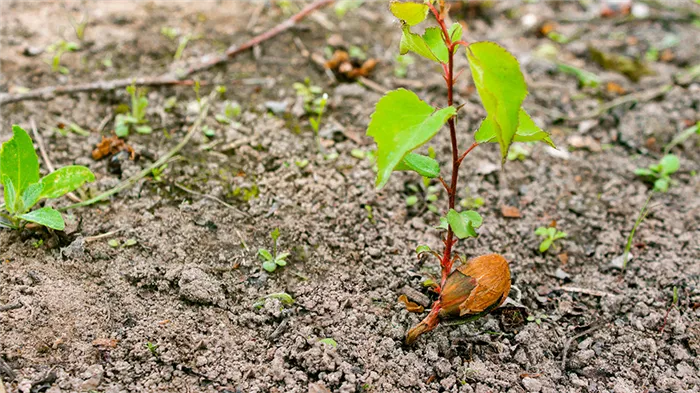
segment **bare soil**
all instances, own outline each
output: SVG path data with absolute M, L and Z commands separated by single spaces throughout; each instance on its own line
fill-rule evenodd
M 460 200 L 483 197 L 481 237 L 460 244 L 457 249 L 468 257 L 497 251 L 510 261 L 516 303 L 473 323 L 439 327 L 409 348 L 402 343 L 405 332 L 423 316 L 407 312 L 397 298 L 408 286 L 417 302 L 436 297 L 420 284 L 439 273 L 436 261 L 416 258 L 413 250 L 419 243 L 439 248 L 438 216 L 428 210 L 424 200 L 409 208 L 404 201 L 422 181 L 414 175 L 397 172 L 384 190 L 375 191 L 373 164 L 358 153 L 374 148 L 364 133 L 379 93 L 360 84 L 333 81 L 303 51 L 324 55 L 326 46 L 356 46 L 380 63 L 370 78 L 384 88 L 409 87 L 435 105 L 444 105 L 445 86 L 435 66 L 417 58 L 402 79 L 394 75 L 400 30 L 384 4 L 371 2 L 339 19 L 330 6 L 291 30 L 222 66 L 199 74 L 203 96 L 219 84 L 227 91 L 213 102 L 212 114 L 223 112 L 224 100 L 239 102 L 243 112 L 231 126 L 206 118 L 215 136 L 198 135 L 165 170 L 160 179 L 147 178 L 103 204 L 71 211 L 65 233 L 0 231 L 0 376 L 8 392 L 558 392 L 700 392 L 700 154 L 697 135 L 672 150 L 682 161 L 668 193 L 655 193 L 649 214 L 635 235 L 630 264 L 624 272 L 610 263 L 623 252 L 628 234 L 651 188 L 632 172 L 660 160 L 665 145 L 678 133 L 700 119 L 700 82 L 676 84 L 673 76 L 700 61 L 700 30 L 668 11 L 650 21 L 593 18 L 576 2 L 497 2 L 495 9 L 455 8 L 451 18 L 466 22 L 465 39 L 499 41 L 519 58 L 531 88 L 525 107 L 552 135 L 559 151 L 531 145 L 526 160 L 509 162 L 501 175 L 494 146 L 477 147 L 462 170 Z M 181 68 L 277 25 L 302 5 L 292 2 L 291 9 L 240 1 L 162 2 L 4 2 L 0 3 L 0 91 L 159 74 Z M 34 118 L 54 165 L 87 164 L 99 179 L 85 191 L 96 195 L 150 164 L 179 142 L 196 117 L 191 86 L 149 88 L 148 118 L 155 132 L 127 138 L 139 157 L 92 160 L 90 151 L 113 130 L 112 116 L 129 100 L 126 92 L 88 93 L 6 105 L 1 108 L 0 141 L 9 138 L 11 123 L 29 127 Z M 667 57 L 649 64 L 654 73 L 635 83 L 592 62 L 588 46 L 639 57 L 670 35 L 679 39 Z M 320 132 L 326 151 L 338 153 L 335 159 L 319 154 L 308 121 L 291 84 L 307 78 L 329 94 L 329 107 Z M 467 70 L 457 83 L 460 145 L 466 148 L 484 113 Z M 87 13 L 90 19 L 80 51 L 62 56 L 70 75 L 51 73 L 46 53 L 28 57 L 62 37 L 76 42 L 70 21 Z M 535 55 L 544 44 L 554 45 L 561 59 L 597 74 L 603 80 L 599 88 L 579 88 L 576 77 L 558 72 L 555 66 Z M 615 82 L 628 93 L 644 92 L 670 83 L 670 90 L 654 99 L 626 102 L 589 119 L 575 119 L 619 97 L 606 83 Z M 270 230 L 281 230 L 279 249 L 291 253 L 287 267 L 266 273 L 256 253 L 260 247 L 271 249 Z M 558 45 L 522 24 L 526 15 L 559 22 L 558 32 L 578 39 Z M 540 253 L 535 228 L 553 223 L 569 235 L 546 253 Z M 164 25 L 201 36 L 187 45 L 181 61 L 172 61 L 177 43 L 159 33 Z M 89 136 L 56 132 L 59 123 L 75 123 L 90 131 Z M 450 156 L 447 132 L 432 143 L 445 163 Z M 501 205 L 517 206 L 521 218 L 503 218 Z M 284 115 L 268 111 L 271 101 L 287 103 Z M 267 295 L 284 292 L 294 297 L 293 305 Z M 171 111 L 163 109 L 169 97 L 178 99 Z M 672 308 L 673 288 L 678 288 L 679 303 Z M 338 346 L 318 341 L 331 337 Z M 114 236 L 91 238 L 115 230 Z M 447 204 L 441 193 L 437 207 Z

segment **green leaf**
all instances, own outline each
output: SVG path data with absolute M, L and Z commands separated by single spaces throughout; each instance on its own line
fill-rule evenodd
M 680 167 L 680 162 L 677 156 L 673 155 L 665 155 L 660 162 L 661 168 L 661 173 L 665 175 L 669 175 L 675 173 Z
M 535 232 L 536 235 L 541 236 L 547 236 L 548 228 L 546 227 L 538 227 Z
M 124 137 L 128 136 L 129 132 L 129 123 L 126 116 L 120 114 L 116 116 L 115 121 L 115 132 L 116 136 L 120 137 Z
M 655 177 L 656 175 L 656 173 L 648 169 L 644 168 L 639 168 L 635 169 L 634 173 L 639 176 L 650 177 Z
M 595 74 L 585 70 L 566 64 L 562 63 L 558 63 L 557 68 L 562 72 L 573 75 L 577 77 L 581 86 L 595 87 L 599 85 L 601 81 L 599 77 Z
M 491 118 L 496 139 L 500 146 L 502 161 L 505 161 L 509 147 L 514 140 L 516 132 L 518 128 L 520 107 L 527 93 L 527 88 L 517 60 L 503 48 L 493 42 L 478 42 L 470 45 L 466 52 L 472 74 L 478 93 L 487 112 L 487 118 Z
M 3 174 L 2 177 L 2 182 L 4 189 L 4 195 L 5 207 L 9 213 L 16 213 L 16 208 L 15 206 L 17 198 L 17 194 L 13 183 L 10 177 Z
M 87 167 L 75 165 L 60 168 L 44 177 L 40 181 L 43 186 L 40 198 L 44 198 L 51 199 L 60 197 L 75 190 L 87 182 L 92 182 L 96 179 L 94 175 Z
M 264 261 L 262 265 L 263 269 L 269 272 L 273 272 L 276 270 L 277 266 L 277 264 L 273 261 Z
M 393 15 L 408 25 L 413 26 L 419 24 L 426 19 L 429 8 L 427 4 L 421 3 L 408 2 L 404 3 L 393 1 L 390 5 L 390 9 Z
M 447 215 L 447 221 L 452 229 L 454 233 L 459 239 L 463 239 L 469 237 L 476 237 L 477 235 L 471 223 L 471 221 L 467 220 L 459 213 L 455 209 L 450 209 Z
M 429 157 L 414 153 L 408 153 L 403 159 L 394 169 L 398 171 L 407 170 L 412 170 L 425 177 L 431 178 L 435 178 L 439 176 L 440 169 L 439 164 L 437 161 Z
M 142 125 L 144 126 L 139 126 L 135 129 L 137 133 L 144 134 L 150 134 L 152 133 L 152 129 L 151 127 L 147 125 Z
M 433 251 L 432 250 L 428 245 L 420 245 L 416 248 L 416 252 L 419 256 L 421 253 Z
M 270 252 L 268 250 L 264 249 L 259 249 L 258 252 L 258 254 L 263 260 L 268 261 L 274 261 L 274 259 Z
M 658 179 L 654 182 L 654 189 L 661 192 L 667 192 L 669 187 L 669 178 L 667 177 L 663 177 Z
M 272 231 L 271 231 L 270 235 L 273 240 L 274 241 L 276 242 L 280 236 L 280 233 L 279 228 L 276 228 Z
M 419 99 L 416 94 L 404 89 L 399 89 L 390 92 L 380 99 L 373 114 L 366 135 L 373 137 L 378 146 L 377 153 L 377 159 L 378 173 L 375 187 L 380 188 L 385 185 L 394 169 L 402 160 L 406 154 L 419 147 L 431 139 L 439 130 L 449 118 L 455 115 L 456 111 L 454 107 L 444 108 L 436 111 L 433 107 Z
M 276 258 L 274 262 L 279 266 L 285 266 L 287 265 L 287 261 L 283 260 L 285 259 Z
M 24 129 L 17 125 L 12 125 L 13 137 L 2 145 L 0 149 L 0 173 L 3 176 L 8 176 L 12 183 L 15 194 L 15 201 L 19 200 L 20 196 L 29 185 L 38 182 L 39 178 L 39 166 L 38 157 L 34 149 L 31 139 Z
M 323 338 L 325 339 L 321 339 L 317 342 L 324 344 L 329 345 L 334 348 L 338 347 L 337 346 L 337 342 L 334 339 L 330 338 Z
M 418 201 L 418 197 L 414 195 L 410 196 L 409 195 L 406 199 L 406 205 L 410 207 L 410 206 L 414 206 Z
M 547 251 L 550 247 L 554 239 L 548 237 L 540 243 L 539 250 L 541 252 L 543 252 Z
M 534 122 L 524 109 L 520 108 L 518 126 L 513 142 L 529 142 L 542 141 L 555 148 L 556 148 L 551 139 L 548 133 L 539 128 Z M 478 143 L 486 143 L 497 142 L 495 124 L 491 117 L 487 117 L 482 122 L 474 137 Z
M 553 239 L 555 240 L 567 237 L 567 234 L 565 232 L 557 231 Z
M 456 22 L 452 24 L 448 30 L 448 33 L 452 42 L 460 41 L 463 33 L 463 28 L 461 24 Z M 455 47 L 455 51 L 456 49 L 458 47 Z
M 65 230 L 65 223 L 62 217 L 60 212 L 49 207 L 45 207 L 19 216 L 17 216 L 21 219 L 39 224 L 55 230 Z
M 38 182 L 30 185 L 22 194 L 22 204 L 23 206 L 21 211 L 22 213 L 30 209 L 36 204 L 41 197 L 41 194 L 44 187 L 42 183 Z
M 483 221 L 483 219 L 479 213 L 475 211 L 471 210 L 467 210 L 469 211 L 464 211 L 460 213 L 465 221 L 466 221 L 470 222 L 473 228 L 477 228 L 481 226 Z
M 267 295 L 265 298 L 272 298 L 280 300 L 283 304 L 288 305 L 294 304 L 294 300 L 292 296 L 284 292 L 281 293 L 275 293 Z
M 400 43 L 400 54 L 403 55 L 410 51 L 435 62 L 448 63 L 448 51 L 443 39 L 441 29 L 436 27 L 427 28 L 422 36 L 411 32 L 409 26 L 405 25 L 402 27 L 403 33 Z

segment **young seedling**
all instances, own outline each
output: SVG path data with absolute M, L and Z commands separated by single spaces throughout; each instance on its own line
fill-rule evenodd
M 286 259 L 290 254 L 286 252 L 277 254 L 277 250 L 278 252 L 277 246 L 280 233 L 278 228 L 275 228 L 270 235 L 273 240 L 273 252 L 271 253 L 268 249 L 260 248 L 258 251 L 258 256 L 262 259 L 263 263 L 262 268 L 269 272 L 274 272 L 279 265 L 281 267 L 286 266 L 287 262 Z
M 553 227 L 540 227 L 536 229 L 535 234 L 544 238 L 539 246 L 539 251 L 543 253 L 547 251 L 552 245 L 554 241 L 567 237 L 567 233 L 560 231 Z
M 235 102 L 226 101 L 224 105 L 224 109 L 222 113 L 215 115 L 215 119 L 222 124 L 231 124 L 233 120 L 241 114 L 241 108 L 239 104 Z
M 670 175 L 676 172 L 680 167 L 680 163 L 678 157 L 674 155 L 665 155 L 658 164 L 651 165 L 647 168 L 637 168 L 634 173 L 648 181 L 654 184 L 653 191 L 667 192 L 671 182 Z
M 138 133 L 145 134 L 149 134 L 152 132 L 152 128 L 147 124 L 146 114 L 146 110 L 149 104 L 148 100 L 145 96 L 146 92 L 144 88 L 138 88 L 133 84 L 125 89 L 130 96 L 131 100 L 131 114 L 120 114 L 115 117 L 115 134 L 119 137 L 124 137 L 128 136 L 131 129 L 135 130 Z
M 438 180 L 445 189 L 448 201 L 447 208 L 440 227 L 444 246 L 442 253 L 427 251 L 438 257 L 442 270 L 440 283 L 435 289 L 440 295 L 434 303 L 428 316 L 408 332 L 406 342 L 410 344 L 421 334 L 434 329 L 441 320 L 451 318 L 477 318 L 488 313 L 505 301 L 510 289 L 510 274 L 507 262 L 501 255 L 493 254 L 470 259 L 453 271 L 454 261 L 467 259 L 453 251 L 458 240 L 477 236 L 476 229 L 481 223 L 481 216 L 475 211 L 457 211 L 455 204 L 458 189 L 459 168 L 468 154 L 481 143 L 498 143 L 503 166 L 512 142 L 542 141 L 552 145 L 549 135 L 538 127 L 521 106 L 527 94 L 527 88 L 517 60 L 507 50 L 492 42 L 468 43 L 462 39 L 463 27 L 458 23 L 446 26 L 444 1 L 438 2 L 440 10 L 429 0 L 424 3 L 391 2 L 390 10 L 401 22 L 402 36 L 399 49 L 402 55 L 411 52 L 439 64 L 446 84 L 447 106 L 439 110 L 422 100 L 413 92 L 403 89 L 390 91 L 377 103 L 366 134 L 373 137 L 377 145 L 377 188 L 382 188 L 388 181 L 392 173 L 398 170 L 413 171 L 424 177 Z M 455 74 L 454 57 L 460 47 L 464 47 L 474 83 L 485 108 L 487 115 L 474 135 L 475 141 L 465 150 L 459 149 L 456 116 L 460 106 L 455 104 L 454 84 L 461 71 Z M 446 122 L 449 127 L 451 146 L 451 177 L 446 181 L 441 175 L 440 163 L 436 159 L 413 152 L 434 137 Z M 423 35 L 412 32 L 412 27 L 424 21 L 430 11 L 434 17 L 438 27 L 427 27 Z
M 61 64 L 61 57 L 66 53 L 75 51 L 79 49 L 79 45 L 77 43 L 60 40 L 55 43 L 51 45 L 47 48 L 47 52 L 53 54 L 53 55 L 49 63 L 53 72 L 58 72 L 65 75 L 69 73 L 69 69 Z
M 83 166 L 68 166 L 60 168 L 40 179 L 38 158 L 29 135 L 19 125 L 13 125 L 13 137 L 2 145 L 0 149 L 0 177 L 4 190 L 4 206 L 0 206 L 6 213 L 0 212 L 0 227 L 15 229 L 22 229 L 28 221 L 57 230 L 65 229 L 65 223 L 60 212 L 50 207 L 45 207 L 34 210 L 31 209 L 42 199 L 55 199 L 75 190 L 85 183 L 94 181 L 95 177 L 89 169 Z

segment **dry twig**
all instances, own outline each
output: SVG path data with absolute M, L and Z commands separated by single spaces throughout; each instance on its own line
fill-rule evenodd
M 43 139 L 39 133 L 35 122 L 33 118 L 30 118 L 30 123 L 34 137 L 35 142 L 37 143 L 40 153 L 45 164 L 49 172 L 50 173 L 54 172 L 55 168 L 50 160 L 44 145 Z M 81 202 L 81 199 L 76 196 L 73 192 L 65 194 L 69 199 L 76 203 Z

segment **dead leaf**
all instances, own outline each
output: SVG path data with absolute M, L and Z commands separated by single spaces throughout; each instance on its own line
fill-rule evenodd
M 414 302 L 408 300 L 407 296 L 403 294 L 399 296 L 398 301 L 402 303 L 406 306 L 407 311 L 412 312 L 420 313 L 424 311 L 424 307 Z
M 501 212 L 503 216 L 503 217 L 510 218 L 520 218 L 521 216 L 520 210 L 517 207 L 505 205 L 501 205 Z
M 663 62 L 670 62 L 674 60 L 675 56 L 672 50 L 670 49 L 666 49 L 661 52 L 659 59 Z
M 626 93 L 626 90 L 620 85 L 614 82 L 610 81 L 611 82 L 607 82 L 606 87 L 607 91 L 615 94 L 622 95 Z
M 116 348 L 118 341 L 117 339 L 96 339 L 92 341 L 92 345 L 101 349 Z
M 562 265 L 566 265 L 568 261 L 569 258 L 567 253 L 562 253 L 557 255 L 559 259 L 562 264 Z
M 135 159 L 135 152 L 132 147 L 128 145 L 125 141 L 115 136 L 107 138 L 103 137 L 101 142 L 97 144 L 95 148 L 92 152 L 92 158 L 95 160 L 99 160 L 103 158 L 111 156 L 118 153 L 122 151 L 126 151 L 130 153 L 130 159 L 133 160 Z

